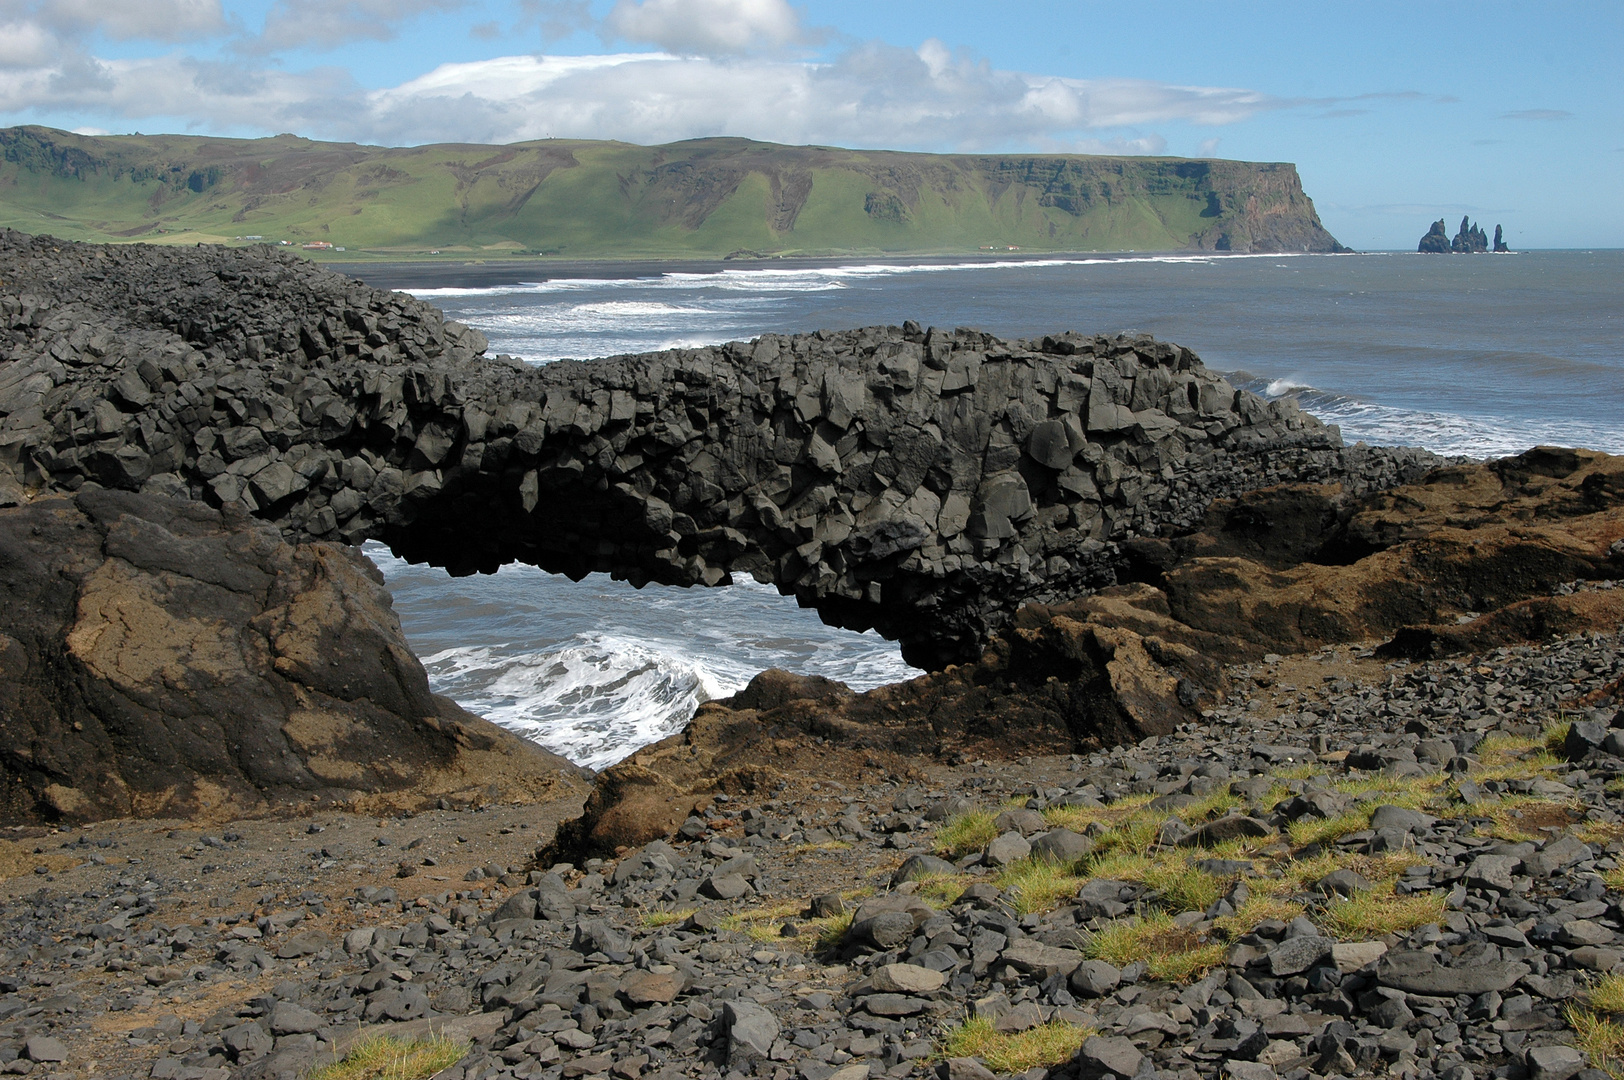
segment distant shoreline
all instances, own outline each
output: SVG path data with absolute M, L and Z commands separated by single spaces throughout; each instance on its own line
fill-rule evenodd
M 1014 252 L 914 255 L 863 255 L 737 259 L 504 259 L 487 262 L 427 260 L 349 262 L 322 259 L 318 265 L 361 280 L 374 287 L 407 292 L 415 288 L 485 288 L 564 279 L 605 280 L 660 276 L 667 273 L 718 274 L 734 270 L 802 270 L 858 265 L 901 266 L 948 266 L 970 264 L 1044 263 L 1058 261 L 1091 260 L 1132 261 L 1182 256 L 1196 258 L 1290 257 L 1338 253 L 1300 252 L 1251 253 L 1175 250 L 1156 252 Z

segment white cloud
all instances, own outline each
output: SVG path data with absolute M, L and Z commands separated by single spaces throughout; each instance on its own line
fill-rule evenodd
M 1147 80 L 1059 78 L 997 69 L 933 40 L 914 50 L 868 43 L 821 64 L 771 55 L 712 57 L 650 52 L 578 56 L 510 56 L 442 66 L 391 88 L 364 92 L 341 67 L 291 72 L 267 65 L 208 63 L 181 54 L 105 61 L 66 52 L 42 59 L 50 44 L 7 41 L 17 61 L 0 69 L 0 114 L 26 118 L 70 114 L 74 122 L 116 127 L 148 117 L 181 117 L 196 131 L 296 131 L 313 137 L 395 144 L 452 141 L 502 143 L 549 137 L 614 139 L 649 144 L 725 134 L 786 143 L 929 150 L 1163 154 L 1167 140 L 1147 127 L 1167 123 L 1223 126 L 1290 103 L 1245 89 L 1172 85 Z M 357 10 L 354 3 L 331 8 L 340 25 Z M 316 0 L 278 0 L 284 13 Z
M 79 37 L 97 33 L 119 40 L 139 39 L 172 42 L 191 40 L 220 32 L 227 26 L 219 0 L 0 0 L 0 19 L 10 23 L 0 28 L 0 52 L 10 52 L 8 40 L 19 34 L 29 37 L 36 33 L 50 33 L 64 37 Z
M 55 36 L 35 22 L 12 21 L 0 25 L 0 69 L 11 68 L 31 68 L 44 66 L 60 56 L 63 48 Z
M 466 0 L 276 0 L 267 16 L 261 34 L 242 43 L 246 52 L 270 52 L 299 47 L 329 49 L 355 40 L 391 40 L 397 35 L 399 23 L 429 12 L 451 10 L 465 6 Z
M 512 57 L 444 66 L 420 78 L 370 96 L 369 137 L 390 141 L 476 140 L 502 142 L 547 137 L 612 138 L 647 144 L 721 134 L 783 142 L 924 148 L 981 149 L 1064 142 L 1105 146 L 1087 132 L 1176 120 L 1208 124 L 1234 122 L 1271 105 L 1268 98 L 1246 91 L 1174 86 L 1138 80 L 1087 81 L 1031 77 L 873 45 L 828 64 L 743 59 L 717 60 L 657 54 L 625 54 L 589 57 Z M 1166 146 L 1159 136 L 1127 136 L 1108 142 L 1112 153 L 1158 152 Z
M 674 53 L 703 56 L 738 55 L 761 49 L 781 48 L 804 40 L 799 15 L 785 0 L 619 0 L 604 22 L 605 35 L 636 43 L 650 44 Z

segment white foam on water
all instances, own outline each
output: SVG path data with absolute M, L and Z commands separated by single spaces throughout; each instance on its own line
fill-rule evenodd
M 1519 454 L 1537 445 L 1581 446 L 1614 454 L 1624 453 L 1624 431 L 1583 421 L 1561 421 L 1417 410 L 1385 405 L 1353 396 L 1323 391 L 1290 379 L 1238 381 L 1238 385 L 1269 398 L 1293 397 L 1303 409 L 1326 423 L 1339 425 L 1345 443 L 1362 441 L 1375 445 L 1420 447 L 1442 455 L 1485 459 Z
M 779 268 L 766 267 L 730 268 L 717 271 L 675 271 L 649 276 L 620 278 L 559 278 L 538 282 L 521 282 L 482 287 L 441 287 L 410 289 L 411 294 L 421 299 L 468 300 L 483 297 L 505 297 L 620 288 L 653 289 L 678 289 L 715 288 L 728 291 L 801 292 L 831 291 L 846 288 L 841 279 L 870 279 L 905 275 L 994 270 L 1024 270 L 1090 266 L 1130 267 L 1147 264 L 1180 264 L 1207 265 L 1234 260 L 1332 257 L 1313 253 L 1244 254 L 1174 253 L 1151 255 L 1010 258 L 960 262 L 854 263 L 815 267 Z
M 578 635 L 564 647 L 529 653 L 520 645 L 503 648 L 451 648 L 423 660 L 437 691 L 454 697 L 463 706 L 582 765 L 599 770 L 681 729 L 700 703 L 737 692 L 747 681 L 740 672 L 718 673 L 697 660 L 671 655 L 627 638 L 606 634 Z
M 501 568 L 496 577 L 453 579 L 395 558 L 382 544 L 368 543 L 365 550 L 389 580 L 404 629 L 423 660 L 432 688 L 474 712 L 581 764 L 600 769 L 682 728 L 701 702 L 732 695 L 768 666 L 837 679 L 861 691 L 916 674 L 901 661 L 898 647 L 873 633 L 857 634 L 826 627 L 774 589 L 745 578 L 729 588 L 689 590 L 654 586 L 638 591 L 595 574 L 579 584 L 518 563 Z

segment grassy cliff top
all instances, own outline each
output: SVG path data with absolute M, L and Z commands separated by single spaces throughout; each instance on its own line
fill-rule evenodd
M 80 240 L 173 243 L 287 242 L 323 257 L 413 257 L 718 258 L 727 256 L 941 254 L 987 251 L 1334 251 L 1342 248 L 1322 226 L 1291 163 L 1068 155 L 940 155 L 769 144 L 734 138 L 702 139 L 651 147 L 603 141 L 551 140 L 502 146 L 446 144 L 399 148 L 316 142 L 291 135 L 253 140 L 184 136 L 84 136 L 33 126 L 0 129 L 0 225 Z

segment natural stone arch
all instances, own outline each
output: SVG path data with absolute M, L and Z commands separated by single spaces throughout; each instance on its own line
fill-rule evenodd
M 816 609 L 827 622 L 900 639 L 907 660 L 928 668 L 967 658 L 1026 601 L 1061 601 L 1115 582 L 1124 563 L 1121 541 L 1191 528 L 1213 499 L 1288 479 L 1340 480 L 1357 489 L 1388 485 L 1437 462 L 1425 452 L 1342 448 L 1338 433 L 1291 404 L 1236 390 L 1186 349 L 1144 337 L 1062 335 L 1012 343 L 972 330 L 873 327 L 537 367 L 484 355 L 484 337 L 413 298 L 381 292 L 270 250 L 99 248 L 5 234 L 0 243 L 16 293 L 0 294 L 11 359 L 0 372 L 0 455 L 22 487 L 71 489 L 89 480 L 237 505 L 278 524 L 290 539 L 380 539 L 403 557 L 464 575 L 519 560 L 574 577 L 601 571 L 639 584 L 718 585 L 747 572 Z

